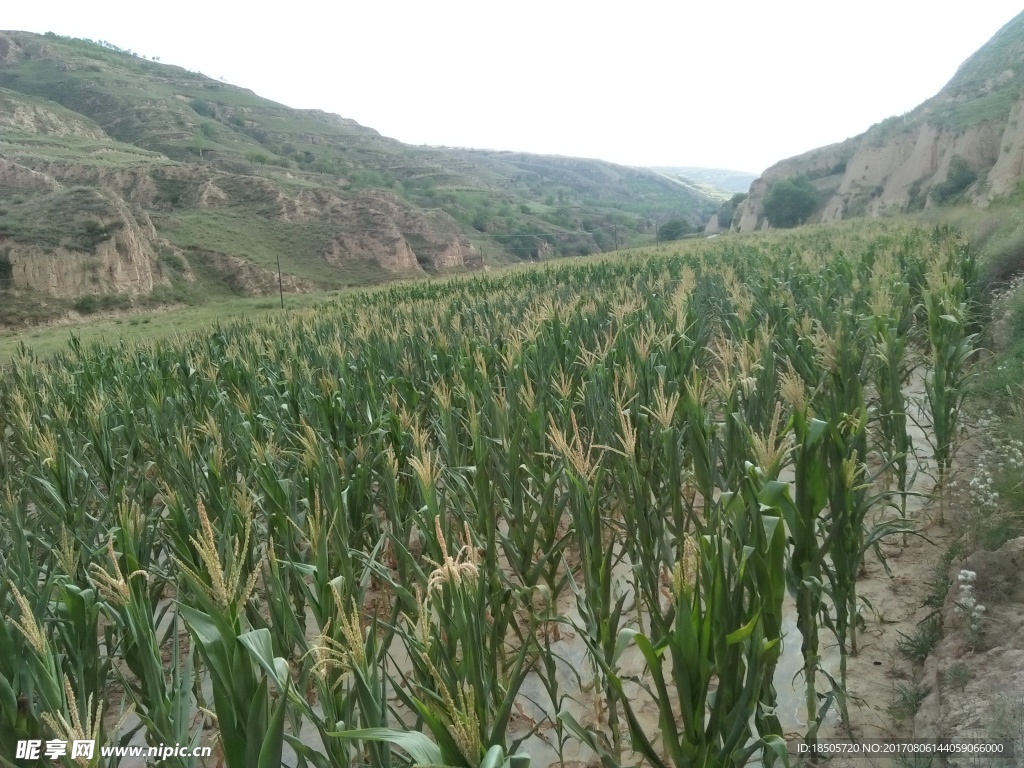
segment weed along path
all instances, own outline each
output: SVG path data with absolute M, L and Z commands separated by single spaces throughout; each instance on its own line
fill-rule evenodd
M 958 434 L 958 354 L 972 345 L 973 257 L 956 235 L 884 222 L 708 241 L 601 259 L 353 293 L 318 309 L 250 319 L 153 345 L 74 344 L 47 362 L 16 354 L 0 382 L 0 537 L 0 693 L 0 719 L 19 728 L 12 746 L 0 741 L 0 763 L 15 761 L 16 741 L 77 739 L 87 727 L 98 742 L 211 746 L 217 768 L 348 768 L 370 766 L 669 766 L 752 764 L 826 737 L 924 731 L 910 707 L 929 685 L 921 671 L 900 661 L 895 649 L 929 649 L 916 590 L 928 582 L 934 548 L 947 535 L 924 500 L 931 475 L 951 478 L 950 436 Z M 985 601 L 992 577 L 979 568 L 976 594 Z M 922 362 L 912 350 L 924 338 L 930 355 Z M 174 755 L 163 764 L 187 768 L 195 763 Z

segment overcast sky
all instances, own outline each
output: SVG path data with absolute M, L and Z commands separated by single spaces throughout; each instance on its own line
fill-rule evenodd
M 778 160 L 855 135 L 889 115 L 905 113 L 940 89 L 963 61 L 1022 9 L 1018 1 L 991 0 L 940 6 L 931 1 L 883 0 L 837 3 L 814 0 L 734 0 L 728 3 L 630 0 L 605 6 L 573 0 L 438 0 L 280 3 L 264 13 L 254 4 L 183 0 L 164 6 L 121 0 L 56 0 L 52 2 L 7 2 L 0 16 L 1 27 L 98 39 L 248 88 L 289 106 L 333 111 L 407 143 L 504 149 L 599 158 L 631 165 L 695 165 L 759 172 Z

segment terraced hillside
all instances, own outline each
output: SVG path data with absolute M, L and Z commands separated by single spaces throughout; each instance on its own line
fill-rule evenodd
M 246 293 L 275 289 L 278 256 L 291 290 L 340 287 L 502 263 L 592 253 L 653 239 L 658 225 L 674 218 L 699 227 L 718 206 L 701 194 L 651 172 L 596 161 L 501 152 L 409 147 L 338 115 L 286 107 L 229 84 L 93 42 L 19 32 L 0 32 L 0 288 L 5 291 L 6 323 L 59 312 L 71 306 L 120 306 L 139 301 L 202 300 L 225 290 Z

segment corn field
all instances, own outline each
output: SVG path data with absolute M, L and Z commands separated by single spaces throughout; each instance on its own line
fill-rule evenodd
M 878 540 L 915 530 L 907 510 L 909 444 L 903 388 L 911 370 L 923 366 L 936 437 L 932 452 L 943 477 L 954 459 L 956 427 L 975 337 L 977 290 L 975 259 L 954 232 L 875 224 L 668 247 L 484 275 L 387 287 L 272 320 L 238 322 L 204 333 L 148 345 L 79 345 L 43 361 L 23 350 L 3 371 L 0 422 L 0 766 L 15 766 L 15 740 L 93 738 L 104 744 L 215 745 L 210 765 L 240 768 L 442 765 L 463 768 L 564 764 L 713 766 L 788 763 L 774 673 L 784 642 L 801 647 L 809 743 L 831 706 L 846 717 L 845 657 L 857 651 L 857 571 Z M 822 686 L 819 647 L 837 641 L 844 659 L 841 678 Z M 799 637 L 783 637 L 783 602 L 788 590 L 796 605 Z M 172 756 L 159 765 L 199 765 Z

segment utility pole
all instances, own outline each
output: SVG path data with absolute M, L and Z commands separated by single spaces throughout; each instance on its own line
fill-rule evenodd
M 278 253 L 277 258 L 277 262 L 279 281 L 279 289 L 281 306 L 282 310 L 284 309 L 283 290 L 283 282 L 282 278 L 280 262 L 280 257 Z

